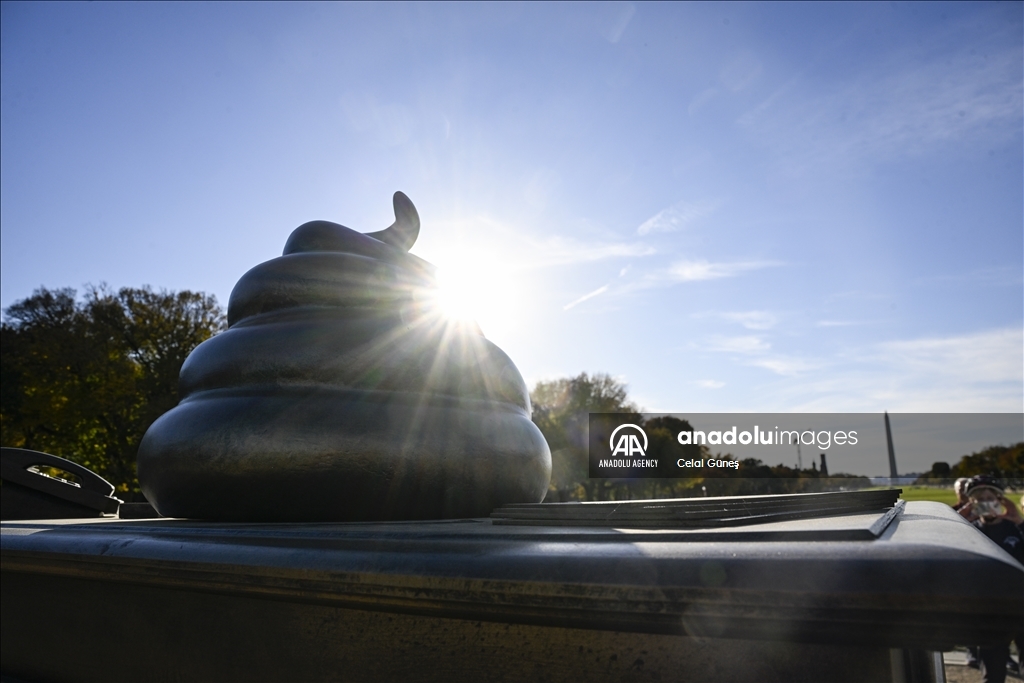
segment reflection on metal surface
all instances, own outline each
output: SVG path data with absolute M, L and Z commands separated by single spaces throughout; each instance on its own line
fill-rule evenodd
M 727 527 L 875 512 L 880 513 L 884 523 L 864 529 L 873 537 L 879 534 L 898 509 L 899 489 L 882 490 L 795 494 L 649 500 L 523 504 L 507 505 L 494 511 L 491 515 L 496 524 L 627 527 L 650 528 L 706 528 Z

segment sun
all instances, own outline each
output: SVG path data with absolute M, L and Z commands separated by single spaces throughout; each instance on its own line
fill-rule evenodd
M 482 312 L 483 304 L 479 295 L 475 294 L 473 290 L 467 286 L 464 278 L 450 276 L 441 278 L 439 273 L 439 289 L 437 295 L 437 302 L 442 312 L 445 317 L 460 320 L 475 320 L 478 312 Z
M 477 250 L 463 249 L 446 253 L 444 257 L 436 260 L 439 289 L 436 295 L 437 305 L 442 315 L 456 321 L 476 321 L 488 337 L 498 334 L 515 324 L 515 314 L 518 302 L 517 290 L 512 275 L 495 254 Z

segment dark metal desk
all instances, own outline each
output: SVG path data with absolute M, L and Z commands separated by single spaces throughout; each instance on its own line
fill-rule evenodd
M 29 681 L 118 680 L 682 680 L 709 681 L 942 680 L 933 652 L 957 645 L 1004 638 L 1024 620 L 1024 569 L 942 504 L 909 503 L 882 526 L 878 514 L 791 521 L 723 529 L 679 530 L 498 526 L 487 520 L 358 524 L 216 524 L 167 519 L 18 522 L 2 523 L 2 665 L 4 674 Z

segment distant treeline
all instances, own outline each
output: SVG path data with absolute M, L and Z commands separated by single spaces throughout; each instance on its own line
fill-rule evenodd
M 959 477 L 968 477 L 984 474 L 995 476 L 1003 480 L 1007 486 L 1019 490 L 1024 487 L 1024 441 L 1010 446 L 991 446 L 972 454 L 965 455 L 953 467 L 946 462 L 935 462 L 930 471 L 919 478 L 916 483 L 927 485 L 949 485 Z

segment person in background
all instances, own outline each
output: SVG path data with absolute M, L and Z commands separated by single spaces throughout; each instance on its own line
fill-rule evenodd
M 957 503 L 953 505 L 953 509 L 958 511 L 969 501 L 965 490 L 966 484 L 970 481 L 970 477 L 960 477 L 953 483 L 953 488 L 957 498 Z
M 964 488 L 968 502 L 958 509 L 958 513 L 1009 554 L 1019 563 L 1024 564 L 1024 517 L 1011 500 L 1004 495 L 1004 490 L 998 479 L 984 474 L 970 479 Z M 985 683 L 1004 683 L 1007 669 L 1019 675 L 1021 662 L 1015 662 L 1009 655 L 1009 641 L 997 645 L 981 646 L 977 650 Z M 1019 647 L 1024 639 L 1019 633 L 1015 639 Z
M 997 478 L 986 475 L 980 475 L 970 479 L 964 489 L 968 499 L 967 503 L 958 509 L 958 513 L 966 519 L 975 518 L 974 525 L 1019 562 L 1024 563 L 1024 531 L 1021 527 L 1024 523 L 1024 518 L 1014 503 L 1004 495 L 1004 489 Z
M 953 485 L 953 489 L 957 499 L 956 503 L 952 506 L 954 510 L 959 512 L 969 501 L 965 489 L 971 477 L 961 477 L 956 479 Z M 968 646 L 967 666 L 975 669 L 980 668 L 980 663 L 978 657 L 978 650 L 977 646 Z M 965 516 L 966 521 L 972 522 L 978 518 L 976 514 L 969 517 Z

